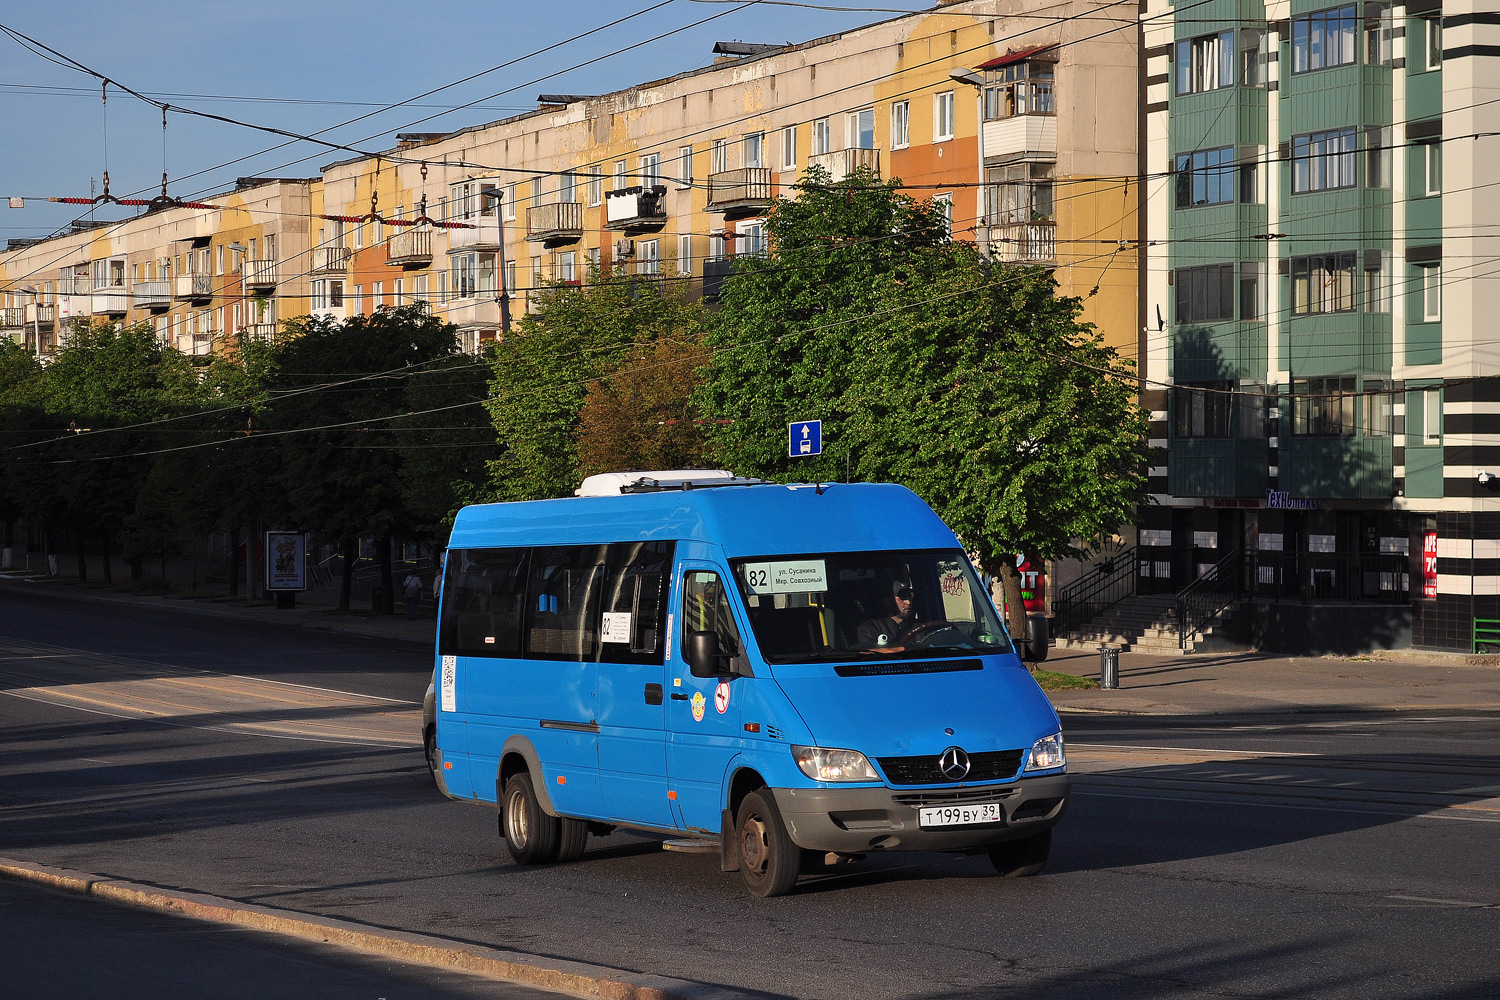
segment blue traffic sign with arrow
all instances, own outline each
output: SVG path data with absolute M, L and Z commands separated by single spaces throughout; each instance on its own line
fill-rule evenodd
M 821 420 L 793 422 L 789 426 L 789 456 L 794 457 L 816 456 L 821 454 Z

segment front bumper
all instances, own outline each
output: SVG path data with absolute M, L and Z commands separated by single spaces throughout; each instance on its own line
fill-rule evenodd
M 1000 843 L 1048 830 L 1058 823 L 1066 810 L 1071 784 L 1067 774 L 1055 774 L 995 785 L 930 788 L 857 787 L 845 788 L 772 788 L 772 793 L 793 842 L 802 849 L 823 852 L 854 853 L 895 850 L 924 851 L 982 851 Z M 960 827 L 920 828 L 918 811 L 921 807 L 999 801 L 1005 821 Z

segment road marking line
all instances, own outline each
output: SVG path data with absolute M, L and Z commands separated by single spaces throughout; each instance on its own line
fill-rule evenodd
M 1483 902 L 1458 900 L 1451 899 L 1398 894 L 1394 894 L 1386 897 L 1390 899 L 1426 903 L 1463 908 L 1500 908 L 1500 904 Z

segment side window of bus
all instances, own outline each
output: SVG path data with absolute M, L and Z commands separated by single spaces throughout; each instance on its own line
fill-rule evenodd
M 749 669 L 739 631 L 736 626 L 720 576 L 711 571 L 690 571 L 685 574 L 683 584 L 683 635 L 682 650 L 687 648 L 686 637 L 696 631 L 714 631 L 718 633 L 722 651 L 734 653 L 736 667 Z
M 528 558 L 527 549 L 479 549 L 451 551 L 447 560 L 442 621 L 440 631 L 440 653 L 447 655 L 488 656 L 514 656 L 520 653 Z
M 531 567 L 528 603 L 529 618 L 525 647 L 527 654 L 535 658 L 571 660 L 590 660 L 596 656 L 598 643 L 598 608 L 605 571 L 606 545 L 583 545 L 578 546 L 538 547 L 531 550 Z
M 664 663 L 666 598 L 674 542 L 669 541 L 614 543 L 609 548 L 605 587 L 600 609 L 600 615 L 628 616 L 628 628 L 618 640 L 601 643 L 600 660 L 606 662 L 660 664 Z

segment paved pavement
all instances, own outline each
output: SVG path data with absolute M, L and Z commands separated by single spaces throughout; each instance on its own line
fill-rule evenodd
M 1054 692 L 1051 697 L 1060 712 L 1165 715 L 1436 710 L 1500 710 L 1500 658 L 1414 651 L 1394 651 L 1354 657 L 1292 657 L 1255 653 L 1198 653 L 1173 657 L 1136 652 L 1120 653 L 1118 689 Z M 418 620 L 407 620 L 399 602 L 396 615 L 373 615 L 367 600 L 349 612 L 338 612 L 336 587 L 297 595 L 294 609 L 277 609 L 272 601 L 229 600 L 221 595 L 165 596 L 129 595 L 101 586 L 0 574 L 0 600 L 6 587 L 41 587 L 77 598 L 131 602 L 192 613 L 255 619 L 304 628 L 343 632 L 418 644 L 432 644 L 436 627 L 430 606 Z M 1044 665 L 1048 669 L 1098 680 L 1100 659 L 1097 651 L 1054 649 Z

